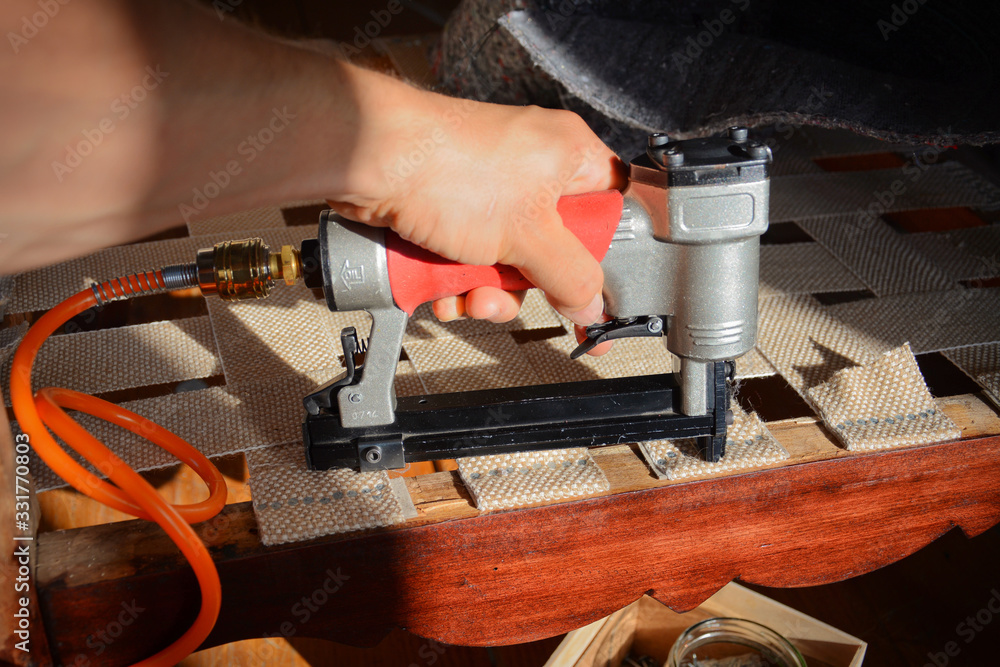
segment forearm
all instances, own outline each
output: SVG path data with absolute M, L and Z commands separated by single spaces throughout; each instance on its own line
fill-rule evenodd
M 11 273 L 135 239 L 186 221 L 299 199 L 327 198 L 338 212 L 361 222 L 392 227 L 398 234 L 446 258 L 474 264 L 505 263 L 516 267 L 579 324 L 590 324 L 601 314 L 601 272 L 597 261 L 562 224 L 555 205 L 559 197 L 622 185 L 622 165 L 575 113 L 458 100 L 418 90 L 396 80 L 272 38 L 178 0 L 89 0 L 66 4 L 28 39 L 10 41 L 14 53 L 0 54 L 0 233 L 0 272 Z M 34 0 L 10 0 L 0 6 L 0 29 L 11 35 L 39 8 Z M 472 295 L 466 309 L 476 316 L 509 318 L 503 307 Z
M 356 181 L 366 179 L 364 152 L 370 151 L 378 123 L 361 115 L 398 104 L 378 97 L 408 95 L 406 86 L 325 56 L 294 47 L 252 31 L 230 19 L 220 23 L 212 13 L 178 2 L 133 3 L 90 0 L 66 5 L 31 40 L 5 56 L 0 153 L 0 225 L 9 236 L 0 246 L 5 272 L 78 253 L 81 246 L 109 245 L 140 237 L 196 217 L 209 217 L 299 198 L 342 197 L 361 189 Z M 66 232 L 42 242 L 25 242 L 13 231 L 28 225 L 58 227 Z M 4 7 L 5 30 L 19 31 L 22 17 L 38 10 L 34 2 Z
M 150 45 L 149 58 L 171 73 L 164 79 L 156 151 L 156 166 L 148 196 L 140 211 L 156 224 L 177 221 L 179 210 L 186 205 L 198 211 L 187 215 L 211 216 L 299 197 L 316 197 L 319 183 L 336 190 L 344 187 L 347 174 L 332 157 L 349 151 L 358 130 L 359 109 L 351 90 L 357 73 L 340 61 L 286 45 L 229 20 L 220 25 L 214 15 L 173 2 L 163 2 L 141 17 L 144 40 Z M 163 31 L 164 23 L 174 27 Z

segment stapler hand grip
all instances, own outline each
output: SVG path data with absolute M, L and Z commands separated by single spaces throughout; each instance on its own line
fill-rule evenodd
M 492 286 L 509 291 L 524 290 L 534 286 L 516 269 L 507 265 L 479 266 L 462 264 L 450 261 L 404 240 L 394 233 L 386 231 L 385 242 L 389 280 L 394 301 L 402 310 L 411 315 L 416 307 L 426 302 L 446 297 L 464 294 L 477 287 Z M 615 189 L 601 192 L 561 197 L 557 204 L 557 209 L 565 226 L 578 238 L 599 262 L 604 258 L 621 218 L 623 203 L 622 194 Z

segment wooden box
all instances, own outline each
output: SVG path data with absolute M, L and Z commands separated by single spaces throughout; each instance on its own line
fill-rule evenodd
M 737 584 L 730 583 L 694 610 L 680 615 L 647 595 L 606 618 L 567 634 L 544 667 L 619 667 L 630 651 L 651 656 L 664 663 L 674 642 L 687 627 L 711 617 L 737 617 L 755 621 L 771 628 L 791 641 L 805 657 L 809 667 L 861 667 L 867 644 L 861 640 Z

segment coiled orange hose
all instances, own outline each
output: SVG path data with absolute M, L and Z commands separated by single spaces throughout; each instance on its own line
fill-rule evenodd
M 221 586 L 217 570 L 205 546 L 189 524 L 206 520 L 218 514 L 225 507 L 227 488 L 221 473 L 205 456 L 181 438 L 145 418 L 99 398 L 63 388 L 45 388 L 32 395 L 31 372 L 38 351 L 50 335 L 74 316 L 99 303 L 97 299 L 120 299 L 165 289 L 160 271 L 137 274 L 105 282 L 68 298 L 41 317 L 29 330 L 15 353 L 10 381 L 11 401 L 17 421 L 39 457 L 57 474 L 79 491 L 113 508 L 160 524 L 191 564 L 201 588 L 202 606 L 193 625 L 172 644 L 137 664 L 145 666 L 175 665 L 199 646 L 212 630 L 221 608 Z M 193 469 L 207 484 L 210 494 L 208 500 L 188 505 L 175 506 L 166 502 L 147 481 L 64 412 L 63 408 L 90 414 L 125 428 L 164 448 Z M 46 426 L 111 480 L 110 484 L 88 471 L 59 446 Z

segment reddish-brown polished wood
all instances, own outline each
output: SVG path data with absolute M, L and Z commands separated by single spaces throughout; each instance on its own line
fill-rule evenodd
M 691 609 L 731 579 L 778 587 L 806 586 L 846 579 L 884 566 L 910 554 L 957 525 L 972 537 L 1000 521 L 1000 437 L 992 436 L 923 447 L 815 461 L 720 478 L 674 484 L 546 506 L 269 548 L 259 545 L 250 504 L 232 505 L 207 531 L 223 582 L 225 608 L 207 645 L 274 634 L 320 637 L 355 645 L 373 645 L 394 625 L 446 643 L 469 645 L 513 644 L 551 636 L 599 619 L 647 592 L 677 610 Z M 189 623 L 199 603 L 194 578 L 169 541 L 150 523 L 128 522 L 41 535 L 38 576 L 50 639 L 59 661 L 69 663 L 82 654 L 93 664 L 124 664 L 149 654 L 172 639 Z M 87 637 L 133 603 L 144 610 L 99 657 L 87 645 Z

